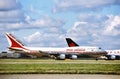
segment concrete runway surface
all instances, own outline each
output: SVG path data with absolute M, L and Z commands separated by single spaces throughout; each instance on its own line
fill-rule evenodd
M 7 75 L 0 75 L 0 79 L 120 79 L 120 75 L 103 75 L 99 74 L 101 75 L 97 74 L 92 74 L 94 75 L 90 74 L 11 74 Z

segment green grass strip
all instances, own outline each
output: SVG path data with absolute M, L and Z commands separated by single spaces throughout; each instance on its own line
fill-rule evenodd
M 44 74 L 42 73 L 47 74 L 54 74 L 52 73 L 56 74 L 54 73 L 59 74 L 90 74 L 88 73 L 93 74 L 120 74 L 120 64 L 1 64 L 0 67 L 0 73 L 3 74 L 9 74 L 24 73 L 29 74 L 33 73 L 35 74 L 37 73 Z

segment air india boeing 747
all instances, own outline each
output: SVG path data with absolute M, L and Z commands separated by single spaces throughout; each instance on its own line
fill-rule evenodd
M 25 53 L 23 54 L 38 56 L 38 57 L 46 55 L 52 57 L 54 57 L 56 59 L 64 59 L 68 58 L 72 59 L 76 59 L 78 58 L 77 55 L 81 54 L 85 54 L 90 55 L 96 58 L 97 58 L 102 55 L 106 55 L 106 51 L 105 51 L 98 47 L 93 47 L 89 46 L 89 47 L 87 46 L 73 47 L 55 48 L 49 47 L 38 47 L 40 48 L 36 47 L 29 47 L 25 46 L 17 39 L 11 34 L 10 33 L 6 33 L 6 36 L 8 40 L 9 44 L 10 45 L 9 50 L 14 52 L 17 53 Z

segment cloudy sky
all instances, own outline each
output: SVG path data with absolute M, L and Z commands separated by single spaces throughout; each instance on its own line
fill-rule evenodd
M 120 49 L 120 0 L 0 0 L 0 51 L 4 51 L 8 49 L 6 48 L 9 47 L 7 40 L 4 34 L 5 32 L 9 32 L 13 34 L 22 41 L 25 45 L 29 46 L 40 47 L 44 46 L 45 47 L 66 47 L 67 45 L 66 40 L 65 42 L 65 37 L 69 37 L 76 41 L 79 45 L 84 46 L 99 46 L 103 48 L 104 49 Z

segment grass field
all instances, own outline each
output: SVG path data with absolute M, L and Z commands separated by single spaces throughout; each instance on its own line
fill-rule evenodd
M 97 60 L 99 61 L 91 60 L 49 60 L 33 59 L 0 59 L 0 74 L 20 74 L 18 73 L 27 74 L 33 74 L 31 73 L 36 74 L 36 73 L 40 74 L 120 74 L 120 60 L 109 61 L 103 60 Z

